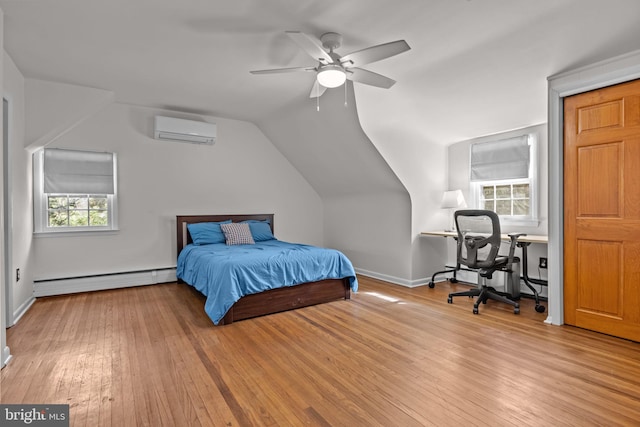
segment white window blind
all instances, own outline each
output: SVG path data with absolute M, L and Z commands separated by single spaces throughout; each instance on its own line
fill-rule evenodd
M 527 135 L 523 135 L 518 137 L 494 141 L 471 144 L 470 178 L 471 182 L 526 178 L 529 176 L 530 156 L 530 149 Z
M 44 149 L 44 193 L 77 194 L 105 194 L 110 195 L 114 194 L 114 157 L 113 153 L 81 151 L 62 149 Z

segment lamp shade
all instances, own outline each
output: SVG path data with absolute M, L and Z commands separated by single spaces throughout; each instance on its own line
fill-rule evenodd
M 441 208 L 445 209 L 446 208 L 450 209 L 455 208 L 462 208 L 467 206 L 463 195 L 461 190 L 457 190 L 445 191 L 442 199 Z
M 346 80 L 346 74 L 343 68 L 338 65 L 333 65 L 329 65 L 323 66 L 317 74 L 317 79 L 318 83 L 324 87 L 329 88 L 333 88 L 341 86 Z

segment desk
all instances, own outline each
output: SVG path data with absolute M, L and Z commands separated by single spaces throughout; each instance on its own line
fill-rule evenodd
M 521 248 L 522 252 L 522 278 L 528 288 L 533 292 L 536 305 L 536 311 L 541 313 L 545 311 L 545 307 L 539 304 L 539 296 L 538 291 L 530 284 L 532 283 L 543 286 L 547 286 L 549 281 L 528 277 L 528 270 L 527 249 L 530 244 L 535 243 L 548 244 L 548 236 L 542 235 L 523 235 L 518 238 L 517 242 L 517 246 Z M 456 272 L 460 269 L 460 265 L 457 263 L 455 268 L 446 269 L 433 274 L 428 286 L 433 289 L 435 285 L 435 279 L 437 275 L 447 273 L 453 273 L 453 277 L 449 280 L 453 283 L 457 283 Z M 423 236 L 436 236 L 457 239 L 458 236 L 456 231 L 426 231 L 419 234 Z M 508 234 L 501 234 L 502 240 L 507 241 L 511 240 Z
M 548 236 L 544 235 L 523 235 L 518 238 L 518 242 L 537 243 L 548 244 Z M 457 231 L 425 231 L 420 233 L 421 235 L 426 236 L 433 236 L 446 237 L 457 238 Z M 502 234 L 501 236 L 503 241 L 510 241 L 510 238 L 508 234 Z

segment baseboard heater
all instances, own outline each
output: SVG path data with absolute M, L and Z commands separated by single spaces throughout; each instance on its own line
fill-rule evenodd
M 176 281 L 176 270 L 173 266 L 169 268 L 111 273 L 76 277 L 34 280 L 34 297 L 39 297 L 59 295 L 82 292 L 104 290 L 130 287 L 172 282 Z

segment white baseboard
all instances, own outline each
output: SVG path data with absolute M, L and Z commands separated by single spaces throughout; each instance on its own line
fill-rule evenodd
M 376 279 L 407 287 L 413 288 L 427 285 L 431 280 L 431 276 L 424 278 L 413 280 L 409 280 L 361 269 L 355 268 L 356 273 L 362 275 Z M 477 272 L 471 271 L 459 270 L 456 274 L 456 276 L 459 281 L 473 285 L 477 285 Z M 452 277 L 453 273 L 444 273 L 436 277 L 436 284 L 440 282 Z M 522 282 L 520 290 L 521 295 L 533 296 L 530 290 Z M 546 297 L 546 292 L 540 292 L 540 297 Z
M 10 353 L 10 349 L 7 345 L 2 351 L 2 358 L 1 362 L 2 362 L 0 366 L 3 367 L 7 365 L 11 359 L 12 357 Z
M 33 304 L 35 301 L 35 297 L 32 296 L 13 312 L 13 324 L 7 326 L 12 326 L 16 324 L 17 324 L 20 319 L 28 310 Z
M 163 269 L 118 273 L 73 278 L 34 280 L 34 297 L 38 297 L 49 296 L 91 291 L 103 290 L 173 282 L 177 280 L 175 267 Z
M 415 280 L 409 280 L 396 277 L 371 271 L 365 270 L 358 268 L 354 268 L 357 274 L 363 275 L 369 277 L 380 280 L 407 287 L 411 288 L 425 285 L 429 282 L 430 278 L 419 279 Z
M 431 280 L 431 275 L 427 277 L 413 280 L 403 279 L 379 273 L 356 268 L 354 268 L 357 274 L 359 274 L 406 287 L 413 288 L 427 285 Z M 475 282 L 475 277 L 474 273 L 461 271 L 457 271 L 458 279 L 465 281 Z M 452 273 L 443 273 L 436 277 L 436 282 L 443 281 L 448 278 L 452 277 Z

